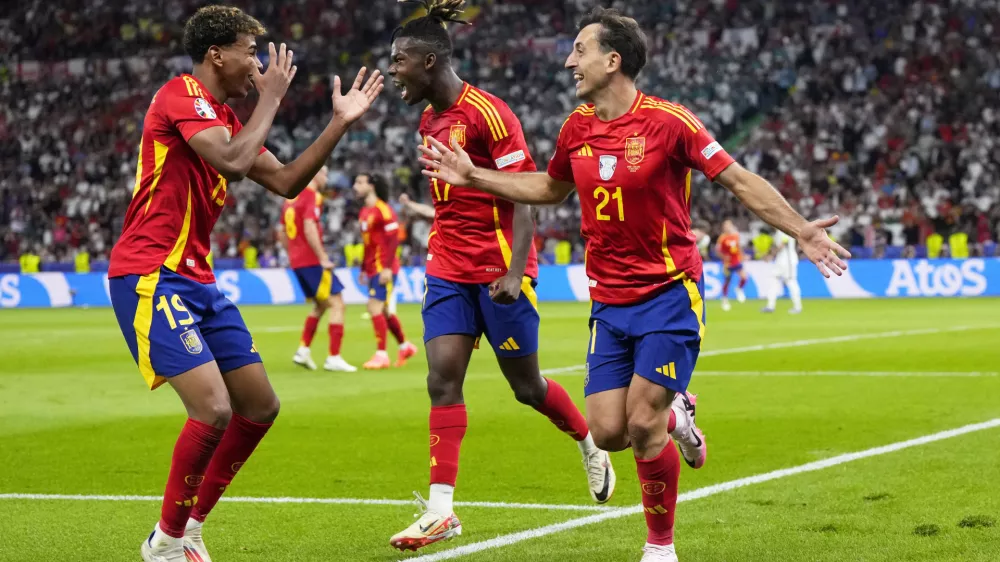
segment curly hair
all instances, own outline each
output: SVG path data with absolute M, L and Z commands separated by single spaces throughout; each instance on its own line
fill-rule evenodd
M 429 50 L 445 60 L 449 59 L 452 53 L 453 45 L 446 28 L 447 23 L 469 24 L 460 18 L 465 6 L 465 0 L 399 0 L 404 3 L 410 3 L 419 2 L 426 11 L 426 15 L 416 18 L 397 28 L 393 33 L 392 40 L 404 37 L 412 38 L 424 44 Z
M 254 37 L 266 35 L 266 29 L 260 22 L 237 7 L 217 5 L 209 5 L 201 8 L 186 21 L 183 34 L 183 46 L 187 54 L 191 57 L 195 64 L 202 62 L 209 49 L 213 46 L 226 46 L 237 42 L 240 35 L 248 35 Z

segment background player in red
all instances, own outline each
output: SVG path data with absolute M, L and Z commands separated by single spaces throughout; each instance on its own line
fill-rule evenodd
M 269 44 L 269 69 L 261 75 L 255 39 L 266 32 L 259 22 L 235 7 L 209 6 L 201 9 L 184 25 L 183 46 L 194 62 L 193 72 L 171 79 L 155 95 L 144 120 L 136 183 L 120 237 L 111 254 L 108 276 L 112 306 L 130 351 L 151 390 L 168 381 L 181 399 L 189 415 L 174 448 L 159 521 L 140 549 L 145 562 L 179 562 L 210 559 L 202 539 L 202 523 L 276 418 L 279 405 L 251 336 L 237 308 L 220 292 L 207 260 L 211 232 L 225 204 L 228 182 L 247 177 L 286 198 L 293 198 L 307 186 L 351 124 L 361 117 L 381 90 L 381 78 L 376 71 L 362 88 L 364 68 L 347 94 L 341 95 L 339 78 L 334 78 L 333 117 L 320 137 L 287 167 L 263 148 L 271 123 L 296 71 L 291 50 Z M 244 98 L 253 87 L 260 93 L 255 109 L 245 128 L 225 102 L 231 98 Z
M 310 370 L 317 368 L 312 358 L 310 347 L 320 320 L 326 311 L 330 312 L 328 327 L 329 341 L 329 354 L 324 363 L 324 370 L 331 371 L 356 372 L 356 368 L 345 361 L 340 354 L 344 330 L 345 305 L 342 296 L 343 286 L 334 272 L 334 265 L 325 251 L 320 223 L 323 197 L 328 177 L 327 167 L 323 166 L 310 183 L 295 199 L 284 202 L 280 218 L 281 228 L 279 236 L 288 253 L 290 264 L 307 299 L 312 301 L 313 307 L 305 322 L 299 348 L 293 358 L 293 362 Z
M 614 475 L 608 454 L 595 446 L 584 418 L 561 385 L 540 375 L 537 357 L 539 319 L 533 285 L 538 272 L 533 240 L 534 227 L 530 207 L 499 200 L 458 183 L 433 181 L 430 186 L 435 210 L 426 263 L 426 288 L 422 311 L 429 372 L 427 380 L 430 399 L 430 498 L 419 520 L 391 538 L 391 545 L 401 549 L 415 549 L 461 533 L 461 525 L 453 509 L 453 496 L 458 470 L 459 450 L 468 424 L 462 389 L 471 355 L 482 333 L 494 349 L 500 368 L 519 401 L 536 409 L 577 442 L 584 460 L 590 492 L 595 501 L 606 502 L 614 490 Z M 451 66 L 452 43 L 443 23 L 458 20 L 464 1 L 424 1 L 428 13 L 395 31 L 389 70 L 407 105 L 429 102 L 421 118 L 420 136 L 465 146 L 478 165 L 513 171 L 535 171 L 519 122 L 503 101 L 462 81 Z
M 399 345 L 396 367 L 404 366 L 406 361 L 417 353 L 417 347 L 406 340 L 400 321 L 388 305 L 393 293 L 395 280 L 400 267 L 397 251 L 399 243 L 399 224 L 395 213 L 387 202 L 389 195 L 388 185 L 382 177 L 372 173 L 358 175 L 353 185 L 355 196 L 364 203 L 359 216 L 364 248 L 364 257 L 362 265 L 362 273 L 369 286 L 368 311 L 372 321 L 377 343 L 377 349 L 373 357 L 364 364 L 364 368 L 373 370 L 389 368 L 390 362 L 386 349 L 387 330 L 392 332 Z
M 722 232 L 717 242 L 717 251 L 723 261 L 723 285 L 721 303 L 723 311 L 729 311 L 731 307 L 728 298 L 729 288 L 733 275 L 738 275 L 739 281 L 735 291 L 738 303 L 744 303 L 746 299 L 744 290 L 747 280 L 747 275 L 743 262 L 743 254 L 741 246 L 739 233 L 731 219 L 726 219 L 722 225 Z
M 694 425 L 693 406 L 687 415 L 675 408 L 675 395 L 684 397 L 699 351 L 704 329 L 702 265 L 690 224 L 691 170 L 695 169 L 725 186 L 762 219 L 798 239 L 803 250 L 827 277 L 830 270 L 840 275 L 847 252 L 827 237 L 824 228 L 837 223 L 837 217 L 808 223 L 765 180 L 737 165 L 694 115 L 683 107 L 638 91 L 634 82 L 646 60 L 645 36 L 635 21 L 612 10 L 597 8 L 580 23 L 580 30 L 566 64 L 576 79 L 576 95 L 589 102 L 574 111 L 562 128 L 547 173 L 508 173 L 477 166 L 460 144 L 452 140 L 450 148 L 437 141 L 422 149 L 426 175 L 439 181 L 469 186 L 521 203 L 552 204 L 562 201 L 576 188 L 582 206 L 582 232 L 587 244 L 587 268 L 593 300 L 588 347 L 587 407 L 589 424 L 600 447 L 610 450 L 634 449 L 648 531 L 642 561 L 677 561 L 673 545 L 673 528 L 679 471 L 678 453 L 669 443 L 673 435 L 687 461 L 704 461 L 704 441 Z

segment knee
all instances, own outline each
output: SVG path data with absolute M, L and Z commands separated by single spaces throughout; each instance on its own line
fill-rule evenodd
M 254 410 L 244 417 L 256 423 L 272 423 L 277 417 L 280 410 L 280 401 L 276 395 L 272 394 L 272 396 L 254 409 Z
M 427 376 L 427 386 L 428 392 L 432 405 L 438 406 L 456 404 L 462 402 L 462 389 L 460 381 L 460 377 L 455 376 L 447 370 L 436 369 L 431 368 Z
M 227 397 L 220 396 L 212 398 L 201 405 L 195 411 L 190 412 L 190 416 L 196 420 L 219 429 L 224 429 L 228 426 L 233 414 L 233 409 Z
M 538 408 L 544 404 L 547 392 L 547 388 L 542 378 L 534 381 L 520 381 L 511 385 L 513 391 L 516 399 L 520 403 L 533 408 Z
M 629 439 L 624 424 L 600 420 L 589 419 L 588 422 L 589 431 L 597 447 L 605 451 L 612 452 L 624 450 L 629 447 Z
M 633 447 L 638 452 L 648 449 L 662 448 L 660 442 L 666 443 L 668 437 L 666 421 L 660 418 L 654 410 L 650 408 L 630 413 L 627 422 L 627 433 Z

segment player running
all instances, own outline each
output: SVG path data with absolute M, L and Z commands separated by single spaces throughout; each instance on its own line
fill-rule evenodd
M 534 227 L 530 207 L 498 199 L 454 182 L 431 181 L 430 189 L 434 205 L 434 217 L 426 262 L 426 287 L 422 310 L 429 373 L 427 379 L 430 398 L 430 496 L 419 519 L 389 540 L 395 548 L 412 550 L 461 534 L 462 526 L 452 507 L 458 470 L 459 451 L 468 423 L 462 391 L 468 363 L 482 334 L 493 348 L 501 370 L 519 402 L 534 408 L 576 441 L 583 456 L 591 497 L 600 504 L 610 500 L 616 480 L 607 452 L 597 449 L 583 416 L 561 385 L 540 375 L 537 356 L 539 319 L 534 288 L 538 270 L 533 241 Z M 427 15 L 413 20 L 395 31 L 389 71 L 407 104 L 429 103 L 421 118 L 420 135 L 428 142 L 448 141 L 467 148 L 470 156 L 481 166 L 514 171 L 535 171 L 519 122 L 502 100 L 463 81 L 451 66 L 452 42 L 443 24 L 459 21 L 463 0 L 425 0 Z
M 283 166 L 263 145 L 279 105 L 296 71 L 291 50 L 270 44 L 268 70 L 261 75 L 255 39 L 266 31 L 258 21 L 235 7 L 207 6 L 197 11 L 184 26 L 183 46 L 194 62 L 193 71 L 170 80 L 155 95 L 145 117 L 135 186 L 120 239 L 112 250 L 108 275 L 111 303 L 130 351 L 151 390 L 167 381 L 182 400 L 189 416 L 175 444 L 159 522 L 140 548 L 145 562 L 211 561 L 202 539 L 202 523 L 275 420 L 280 407 L 252 338 L 237 308 L 219 291 L 207 259 L 211 232 L 225 204 L 228 182 L 247 177 L 286 198 L 295 198 L 316 174 L 350 125 L 364 114 L 383 87 L 377 70 L 362 87 L 364 68 L 346 95 L 341 95 L 339 78 L 334 78 L 333 117 L 319 138 L 292 163 Z M 245 128 L 225 101 L 246 96 L 252 87 L 259 92 L 256 108 Z
M 792 303 L 792 307 L 789 311 L 790 314 L 798 314 L 802 312 L 801 290 L 797 280 L 797 271 L 799 259 L 795 239 L 782 232 L 778 231 L 774 237 L 774 243 L 772 248 L 774 277 L 769 288 L 766 307 L 761 310 L 765 313 L 771 313 L 775 311 L 776 304 L 783 287 L 787 287 L 788 293 Z
M 323 166 L 307 187 L 295 199 L 284 202 L 280 219 L 283 229 L 279 231 L 279 236 L 288 253 L 290 264 L 307 299 L 313 301 L 312 310 L 306 319 L 299 348 L 292 359 L 294 363 L 310 370 L 316 370 L 316 365 L 312 359 L 310 347 L 320 320 L 328 309 L 330 313 L 328 328 L 329 338 L 329 354 L 324 363 L 324 370 L 331 371 L 355 372 L 357 369 L 342 358 L 340 352 L 344 331 L 345 304 L 341 294 L 344 288 L 334 272 L 334 266 L 327 254 L 323 244 L 322 229 L 319 225 L 324 191 L 327 182 L 328 168 Z
M 362 366 L 369 370 L 387 369 L 391 365 L 386 349 L 387 330 L 391 331 L 399 346 L 396 366 L 401 367 L 419 351 L 415 345 L 407 341 L 399 319 L 387 304 L 393 299 L 393 286 L 400 267 L 397 251 L 399 243 L 399 227 L 396 215 L 387 202 L 389 196 L 387 182 L 376 174 L 358 174 L 353 185 L 355 194 L 364 204 L 359 214 L 359 223 L 362 234 L 364 249 L 362 272 L 369 285 L 368 311 L 374 328 L 377 344 L 376 354 Z
M 741 249 L 739 232 L 732 221 L 728 219 L 723 222 L 721 234 L 717 242 L 717 251 L 723 262 L 723 284 L 721 306 L 723 311 L 729 311 L 731 307 L 728 298 L 729 288 L 733 275 L 738 275 L 739 283 L 735 290 L 738 303 L 744 303 L 746 299 L 744 290 L 747 280 L 747 274 L 743 266 L 743 254 Z
M 647 527 L 643 562 L 676 561 L 673 532 L 679 470 L 678 451 L 669 445 L 673 436 L 686 459 L 704 454 L 704 441 L 694 424 L 694 416 L 671 415 L 675 395 L 685 394 L 700 348 L 705 326 L 701 261 L 690 226 L 690 184 L 692 168 L 723 185 L 766 222 L 792 234 L 824 274 L 840 273 L 849 254 L 827 237 L 824 228 L 837 223 L 837 217 L 807 223 L 766 181 L 738 165 L 686 108 L 636 90 L 635 80 L 646 61 L 647 49 L 643 32 L 635 21 L 609 9 L 598 8 L 584 18 L 565 66 L 573 71 L 578 97 L 590 102 L 575 109 L 562 128 L 547 173 L 509 173 L 479 166 L 454 138 L 450 148 L 436 139 L 421 148 L 424 174 L 440 183 L 468 186 L 524 204 L 557 204 L 577 189 L 582 208 L 582 232 L 587 248 L 586 266 L 593 300 L 587 358 L 589 370 L 585 384 L 588 420 L 598 447 L 616 452 L 631 446 L 636 460 Z

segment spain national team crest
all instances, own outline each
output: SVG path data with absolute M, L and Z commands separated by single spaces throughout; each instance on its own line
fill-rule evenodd
M 466 125 L 462 124 L 457 124 L 450 127 L 449 145 L 453 140 L 460 146 L 464 148 L 466 144 Z
M 190 353 L 195 355 L 200 354 L 203 350 L 203 345 L 196 331 L 192 329 L 180 334 L 180 338 L 186 349 Z
M 638 170 L 638 165 L 643 161 L 645 154 L 645 147 L 646 141 L 645 137 L 634 137 L 630 138 L 626 138 L 625 145 L 625 159 L 629 166 L 630 171 L 634 172 Z
M 611 179 L 616 171 L 617 163 L 617 157 L 613 155 L 601 155 L 599 159 L 599 174 L 602 180 L 606 181 Z

